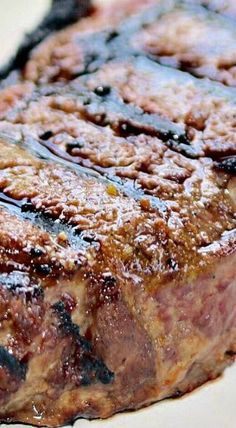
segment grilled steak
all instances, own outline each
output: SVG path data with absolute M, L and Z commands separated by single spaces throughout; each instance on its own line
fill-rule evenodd
M 219 80 L 234 86 L 234 66 L 230 66 L 224 74 L 219 64 L 234 62 L 236 33 L 231 21 L 198 5 L 149 0 L 94 9 L 88 17 L 43 41 L 30 55 L 24 67 L 10 75 L 1 85 L 0 100 L 0 419 L 6 422 L 19 421 L 41 426 L 56 426 L 81 417 L 107 417 L 119 411 L 138 408 L 168 397 L 181 395 L 218 376 L 234 359 L 236 348 L 236 142 L 235 134 L 236 90 L 213 81 Z M 213 52 L 211 38 L 205 35 L 212 33 L 222 41 Z M 175 34 L 182 22 L 183 36 L 177 45 Z M 208 76 L 212 80 L 198 79 L 196 75 Z M 191 61 L 182 65 L 191 52 Z M 200 45 L 204 33 L 204 50 Z

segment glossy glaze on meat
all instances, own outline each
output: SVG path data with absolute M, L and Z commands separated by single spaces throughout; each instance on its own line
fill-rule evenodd
M 172 46 L 177 49 L 174 35 L 180 18 L 191 23 L 191 44 L 200 27 L 207 31 L 224 19 L 226 39 L 235 38 L 231 21 L 198 6 L 149 0 L 132 5 L 124 1 L 117 7 L 96 8 L 90 15 L 69 28 L 49 37 L 36 48 L 23 69 L 10 75 L 1 85 L 0 100 L 0 419 L 6 422 L 19 421 L 41 426 L 58 426 L 79 417 L 106 418 L 119 411 L 138 408 L 167 397 L 180 395 L 221 374 L 225 367 L 233 362 L 236 349 L 236 141 L 235 136 L 236 90 L 212 81 L 222 80 L 217 70 L 209 79 L 198 79 L 195 66 L 187 73 L 157 63 L 164 61 L 149 51 L 147 38 L 159 34 L 155 44 L 162 43 L 161 29 L 165 21 L 166 35 Z M 202 62 L 210 61 L 211 40 L 202 53 Z M 223 40 L 213 57 L 222 59 Z M 170 33 L 167 25 L 169 21 L 173 23 Z

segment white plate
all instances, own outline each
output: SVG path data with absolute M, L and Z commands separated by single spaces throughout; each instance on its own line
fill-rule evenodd
M 120 414 L 105 421 L 92 421 L 80 420 L 76 422 L 74 428 L 188 428 L 236 428 L 236 364 L 234 366 L 226 370 L 225 374 L 218 380 L 207 384 L 194 392 L 176 400 L 168 400 L 149 407 L 140 411 Z M 17 43 L 21 38 L 24 31 L 33 28 L 47 9 L 50 0 L 0 0 L 0 15 L 1 19 L 0 34 L 1 38 L 0 59 L 1 63 L 9 58 Z M 15 423 L 11 428 L 19 428 L 24 426 Z M 10 428 L 9 425 L 2 425 L 7 428 Z

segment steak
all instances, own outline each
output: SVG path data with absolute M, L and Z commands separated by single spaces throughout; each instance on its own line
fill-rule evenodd
M 235 36 L 236 38 L 235 20 L 227 18 L 221 14 L 216 14 L 198 4 L 173 0 L 161 1 L 149 0 L 143 12 L 138 13 L 139 7 L 134 5 L 133 15 L 125 20 L 121 18 L 122 14 L 118 13 L 110 18 L 111 13 L 99 12 L 87 20 L 83 20 L 54 37 L 49 38 L 33 52 L 30 59 L 23 72 L 25 78 L 40 83 L 51 82 L 57 80 L 70 80 L 84 73 L 99 68 L 100 64 L 116 57 L 126 57 L 143 55 L 164 65 L 190 72 L 192 74 L 199 77 L 207 77 L 230 86 L 236 86 L 236 71 L 235 67 L 236 59 Z M 100 29 L 100 34 L 96 31 Z
M 236 348 L 236 140 L 235 134 L 236 98 L 234 74 L 235 36 L 233 20 L 189 2 L 149 0 L 92 8 L 87 17 L 43 40 L 33 51 L 28 47 L 26 56 L 8 70 L 14 69 L 1 84 L 0 101 L 0 420 L 4 422 L 22 422 L 40 426 L 57 426 L 79 418 L 106 418 L 121 410 L 136 409 L 169 397 L 177 397 L 220 375 L 235 360 Z M 214 50 L 212 38 L 207 36 L 213 34 L 219 42 Z M 175 39 L 181 24 L 182 32 L 178 44 Z M 227 59 L 230 66 L 221 68 Z

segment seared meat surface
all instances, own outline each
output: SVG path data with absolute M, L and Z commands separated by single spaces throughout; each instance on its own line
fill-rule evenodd
M 74 25 L 47 38 L 32 52 L 25 66 L 2 82 L 0 96 L 0 419 L 7 422 L 18 421 L 41 426 L 57 426 L 80 417 L 107 417 L 119 411 L 138 408 L 167 397 L 180 395 L 221 374 L 225 367 L 233 362 L 236 349 L 236 148 L 235 130 L 236 104 L 235 90 L 212 80 L 234 85 L 234 67 L 228 67 L 226 76 L 219 66 L 227 58 L 235 62 L 235 32 L 232 21 L 203 7 L 181 2 L 149 0 L 97 8 Z M 212 32 L 220 41 L 213 52 L 211 36 Z M 180 25 L 182 29 L 180 43 L 175 42 Z M 191 51 L 191 64 L 182 64 Z M 211 79 L 198 79 L 197 74 Z M 196 60 L 201 56 L 201 68 Z M 204 35 L 204 50 L 201 44 Z
M 236 36 L 235 21 L 227 18 L 221 14 L 216 14 L 195 2 L 172 0 L 149 0 L 143 12 L 139 12 L 139 6 L 134 6 L 133 15 L 121 20 L 122 13 L 114 13 L 114 17 L 101 12 L 83 20 L 59 34 L 48 39 L 33 52 L 30 60 L 26 66 L 23 75 L 27 79 L 43 83 L 58 80 L 69 80 L 87 72 L 95 71 L 104 62 L 115 57 L 126 57 L 144 55 L 161 64 L 187 71 L 196 76 L 209 78 L 232 86 L 236 86 L 236 53 L 235 40 Z

